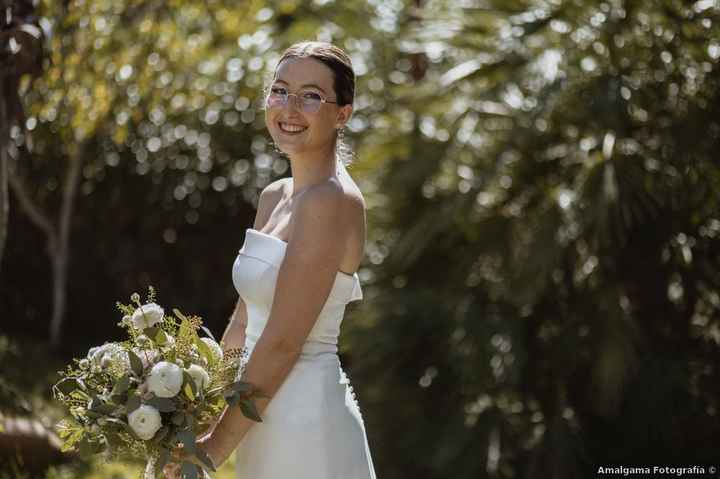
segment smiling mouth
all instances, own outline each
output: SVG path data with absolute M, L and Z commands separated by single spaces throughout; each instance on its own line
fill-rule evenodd
M 283 122 L 278 122 L 279 129 L 285 133 L 296 134 L 305 131 L 308 127 L 297 125 L 291 124 Z

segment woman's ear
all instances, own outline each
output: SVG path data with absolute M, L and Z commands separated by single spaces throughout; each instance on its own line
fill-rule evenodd
M 338 108 L 338 113 L 336 119 L 336 128 L 340 129 L 345 126 L 345 125 L 349 120 L 352 114 L 353 110 L 352 105 L 343 105 Z

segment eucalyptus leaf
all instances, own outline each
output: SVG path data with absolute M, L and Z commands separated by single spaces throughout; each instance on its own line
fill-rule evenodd
M 108 415 L 115 412 L 116 407 L 103 401 L 99 398 L 95 397 L 91 401 L 90 405 L 88 409 L 93 412 L 98 413 L 105 415 Z
M 146 336 L 155 340 L 156 337 L 160 328 L 153 326 L 154 327 L 149 327 L 144 329 L 143 332 Z
M 245 393 L 250 392 L 253 390 L 253 386 L 251 383 L 242 381 L 237 381 L 228 386 L 228 387 L 234 391 L 240 393 Z
M 168 336 L 166 332 L 161 329 L 160 329 L 156 335 L 155 336 L 155 342 L 160 346 L 162 346 L 168 343 Z
M 141 377 L 143 373 L 143 367 L 141 359 L 137 355 L 136 353 L 131 350 L 127 350 L 127 354 L 130 361 L 132 371 L 136 376 Z
M 141 400 L 139 396 L 135 395 L 130 395 L 125 405 L 127 413 L 128 414 L 129 414 L 139 408 L 141 404 Z
M 183 375 L 185 384 L 184 383 L 183 389 L 186 394 L 191 400 L 195 400 L 198 393 L 196 385 L 194 380 L 190 374 L 186 371 L 183 371 Z
M 240 399 L 239 405 L 243 414 L 247 417 L 257 422 L 262 422 L 261 418 L 255 404 L 253 400 L 247 399 Z
M 158 444 L 164 440 L 167 436 L 171 429 L 167 426 L 163 426 L 156 432 L 152 439 L 152 443 Z
M 195 464 L 190 462 L 184 461 L 181 466 L 181 475 L 182 479 L 198 479 L 198 466 Z
M 85 389 L 85 385 L 80 378 L 69 377 L 61 380 L 52 387 L 57 389 L 62 393 L 68 395 L 72 392 L 78 389 Z
M 214 364 L 215 360 L 214 354 L 210 347 L 203 341 L 198 337 L 194 342 L 200 352 L 207 360 L 209 364 Z
M 217 342 L 215 338 L 211 332 L 207 327 L 201 325 L 200 328 L 202 330 L 214 341 Z
M 153 396 L 153 397 L 145 401 L 145 403 L 156 408 L 159 412 L 174 412 L 177 408 L 175 402 L 170 398 L 164 398 Z
M 119 396 L 123 394 L 128 390 L 130 383 L 130 379 L 128 374 L 125 374 L 116 382 L 111 392 L 111 396 Z
M 171 419 L 171 421 L 174 425 L 178 426 L 182 426 L 185 422 L 185 414 L 182 412 L 180 412 L 179 411 L 174 413 Z
M 132 431 L 128 424 L 124 421 L 118 418 L 107 417 L 106 420 L 109 423 L 114 424 L 119 426 L 124 430 L 128 432 Z

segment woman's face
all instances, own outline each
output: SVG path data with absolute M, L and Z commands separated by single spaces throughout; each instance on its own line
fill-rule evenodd
M 353 107 L 349 105 L 342 106 L 332 103 L 321 103 L 317 112 L 305 111 L 302 106 L 303 98 L 311 99 L 320 97 L 333 102 L 338 101 L 333 87 L 334 79 L 332 70 L 323 63 L 312 58 L 289 58 L 282 61 L 278 67 L 268 94 L 276 98 L 284 92 L 291 94 L 284 106 L 277 105 L 277 102 L 266 102 L 265 119 L 268 130 L 279 149 L 289 155 L 312 152 L 323 153 L 333 151 L 337 128 L 342 127 L 349 118 Z

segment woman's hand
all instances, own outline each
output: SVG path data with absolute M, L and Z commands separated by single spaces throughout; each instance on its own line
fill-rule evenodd
M 207 466 L 193 455 L 188 453 L 184 450 L 184 446 L 181 442 L 171 453 L 171 459 L 163 468 L 163 473 L 167 479 L 181 479 L 181 464 L 184 462 L 189 462 L 197 465 L 205 469 Z M 209 434 L 208 434 L 195 441 L 196 447 L 206 453 L 214 468 L 216 466 L 212 457 L 208 452 L 208 446 L 207 442 L 210 436 Z M 205 477 L 205 473 L 203 473 L 201 477 Z
M 171 458 L 169 462 L 163 467 L 163 473 L 167 479 L 180 479 L 181 475 L 181 464 L 185 459 L 186 454 L 183 449 L 183 445 L 181 442 L 171 453 Z

